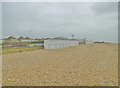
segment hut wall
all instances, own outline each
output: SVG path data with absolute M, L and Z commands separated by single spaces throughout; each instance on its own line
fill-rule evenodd
M 63 40 L 51 39 L 47 39 L 49 40 L 44 40 L 44 49 L 56 49 L 63 48 L 71 46 L 75 46 L 79 45 L 79 41 L 77 40 Z

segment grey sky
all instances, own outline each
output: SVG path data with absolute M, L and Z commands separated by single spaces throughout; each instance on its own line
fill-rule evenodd
M 118 15 L 117 8 L 118 10 L 117 2 L 105 2 L 101 3 L 95 2 L 97 3 L 91 2 L 77 2 L 73 3 L 69 2 L 44 2 L 46 3 L 41 2 L 37 3 L 38 2 L 29 2 L 25 3 L 25 2 L 18 3 L 13 2 L 9 3 L 10 2 L 4 2 L 2 6 L 3 24 L 3 31 L 2 33 L 3 37 L 7 37 L 11 35 L 17 37 L 24 36 L 28 36 L 33 38 L 38 37 L 36 38 L 49 37 L 58 37 L 60 36 L 70 38 L 72 34 L 74 34 L 76 38 L 83 38 L 87 37 L 89 39 L 95 40 L 99 40 L 108 41 L 117 42 L 118 30 Z M 31 33 L 28 31 L 31 30 Z
M 2 37 L 2 3 L 0 3 L 0 40 Z

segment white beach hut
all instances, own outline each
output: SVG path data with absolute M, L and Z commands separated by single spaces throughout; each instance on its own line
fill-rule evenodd
M 54 38 L 52 39 L 48 39 L 44 40 L 44 49 L 58 49 L 72 46 L 76 46 L 80 44 L 79 42 L 81 41 L 74 39 L 70 39 L 58 38 Z

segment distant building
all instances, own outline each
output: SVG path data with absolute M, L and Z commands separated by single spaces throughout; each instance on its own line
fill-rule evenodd
M 26 39 L 23 37 L 19 37 L 18 40 L 21 40 L 19 41 Z
M 38 39 L 39 38 L 35 39 L 32 39 L 28 37 L 22 37 L 16 38 L 12 36 L 11 36 L 7 38 L 4 38 L 3 41 L 3 48 L 15 48 L 26 47 L 39 46 L 44 46 L 44 40 Z
M 19 40 L 16 38 L 12 36 L 11 36 L 7 38 L 5 38 L 3 39 L 3 43 L 2 47 L 5 48 L 11 48 L 24 47 L 28 45 L 26 45 L 21 43 L 20 40 Z
M 3 42 L 18 42 L 20 41 L 16 38 L 12 36 L 11 36 L 7 38 L 5 38 L 4 37 Z
M 24 38 L 25 37 L 19 37 L 18 40 L 22 42 L 31 42 L 38 41 L 36 39 L 32 39 L 28 37 Z

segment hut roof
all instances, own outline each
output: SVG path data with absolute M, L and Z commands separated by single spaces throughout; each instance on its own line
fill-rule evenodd
M 19 37 L 18 40 L 20 40 L 24 39 L 24 37 Z
M 5 39 L 17 39 L 15 37 L 11 36 L 7 38 Z
M 28 39 L 28 40 L 32 38 L 27 37 L 24 39 Z

